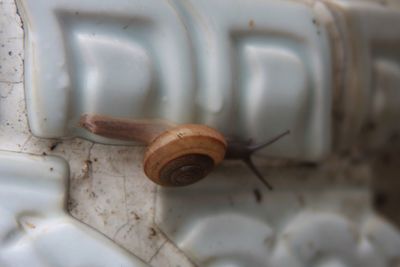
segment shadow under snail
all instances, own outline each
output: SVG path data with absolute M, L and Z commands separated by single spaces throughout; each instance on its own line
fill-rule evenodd
M 198 124 L 184 124 L 178 125 L 162 120 L 136 120 L 92 114 L 84 114 L 80 120 L 80 125 L 92 133 L 100 136 L 128 141 L 135 141 L 147 144 L 147 148 L 144 154 L 143 166 L 145 174 L 155 183 L 164 186 L 184 186 L 192 184 L 200 180 L 209 174 L 216 165 L 220 164 L 223 159 L 231 159 L 242 160 L 260 180 L 265 185 L 272 191 L 272 186 L 265 180 L 252 162 L 251 157 L 253 153 L 275 142 L 291 132 L 288 130 L 265 142 L 259 144 L 253 145 L 249 142 L 243 142 L 231 140 L 227 140 L 221 133 L 214 129 L 204 125 Z

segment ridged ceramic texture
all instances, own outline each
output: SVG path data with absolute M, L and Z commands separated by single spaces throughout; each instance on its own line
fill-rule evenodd
M 30 126 L 33 134 L 39 137 L 58 137 L 79 136 L 107 143 L 116 142 L 91 135 L 78 127 L 78 120 L 83 113 L 107 115 L 140 119 L 154 118 L 165 119 L 178 123 L 191 123 L 206 124 L 229 136 L 244 140 L 251 139 L 255 142 L 261 142 L 289 129 L 292 134 L 260 154 L 307 160 L 321 160 L 330 151 L 332 63 L 328 30 L 323 23 L 316 23 L 317 18 L 315 9 L 304 3 L 292 1 L 203 0 L 199 1 L 123 0 L 105 2 L 74 0 L 70 1 L 20 0 L 20 9 L 27 30 L 25 67 L 27 102 Z

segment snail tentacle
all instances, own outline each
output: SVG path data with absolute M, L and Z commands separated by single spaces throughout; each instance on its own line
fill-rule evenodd
M 283 137 L 289 134 L 290 134 L 290 130 L 286 130 L 286 131 L 264 142 L 258 144 L 252 145 L 248 147 L 251 152 L 252 153 L 253 153 L 270 145 L 274 143 Z
M 255 175 L 268 189 L 272 191 L 273 189 L 272 185 L 265 179 L 256 167 L 252 161 L 251 158 L 246 158 L 248 159 L 243 159 L 244 163 L 248 166 Z
M 250 169 L 255 175 L 269 190 L 273 190 L 272 185 L 262 176 L 261 172 L 257 169 L 252 160 L 251 157 L 255 152 L 270 145 L 274 143 L 286 135 L 290 134 L 290 130 L 286 130 L 286 131 L 264 142 L 253 145 L 246 143 L 234 141 L 228 143 L 228 146 L 226 156 L 227 159 L 238 159 L 243 161 Z

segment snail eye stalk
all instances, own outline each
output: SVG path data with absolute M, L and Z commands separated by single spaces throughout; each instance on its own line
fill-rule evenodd
M 286 130 L 286 131 L 264 142 L 257 144 L 249 146 L 249 148 L 251 151 L 251 153 L 253 153 L 270 145 L 274 143 L 282 138 L 287 135 L 290 134 L 290 130 Z
M 263 177 L 261 173 L 256 167 L 251 158 L 251 157 L 255 152 L 268 146 L 276 142 L 285 136 L 290 134 L 290 130 L 286 130 L 286 131 L 264 142 L 258 144 L 252 145 L 241 143 L 233 142 L 228 144 L 228 148 L 226 158 L 229 159 L 238 159 L 243 161 L 255 175 L 269 190 L 273 190 L 272 185 Z
M 268 189 L 272 191 L 273 189 L 272 185 L 266 180 L 258 170 L 254 164 L 253 163 L 250 157 L 249 159 L 245 159 L 243 160 L 245 163 L 256 176 Z

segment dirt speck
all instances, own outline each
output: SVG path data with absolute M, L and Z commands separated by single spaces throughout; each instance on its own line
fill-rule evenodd
M 257 203 L 261 203 L 262 201 L 262 199 L 263 197 L 261 193 L 258 189 L 254 189 L 253 192 L 255 199 Z
M 316 18 L 313 18 L 312 21 L 313 24 L 317 26 L 319 26 L 320 23 L 319 22 Z
M 388 201 L 388 198 L 386 194 L 382 192 L 376 192 L 373 198 L 373 202 L 374 206 L 378 208 L 383 208 L 381 207 L 385 206 Z
M 248 26 L 250 29 L 254 29 L 255 25 L 255 24 L 254 20 L 251 19 L 250 21 L 249 19 Z
M 61 142 L 59 141 L 55 141 L 57 142 L 52 143 L 49 148 L 50 151 L 54 151 L 57 147 L 60 143 L 61 145 Z
M 150 231 L 149 238 L 150 239 L 154 238 L 157 234 L 156 230 L 152 227 L 150 227 L 149 230 Z
M 132 211 L 132 212 L 129 213 L 132 215 L 133 215 L 135 220 L 140 220 L 140 216 L 136 213 Z
M 52 171 L 55 169 L 52 167 L 50 167 L 49 170 Z

